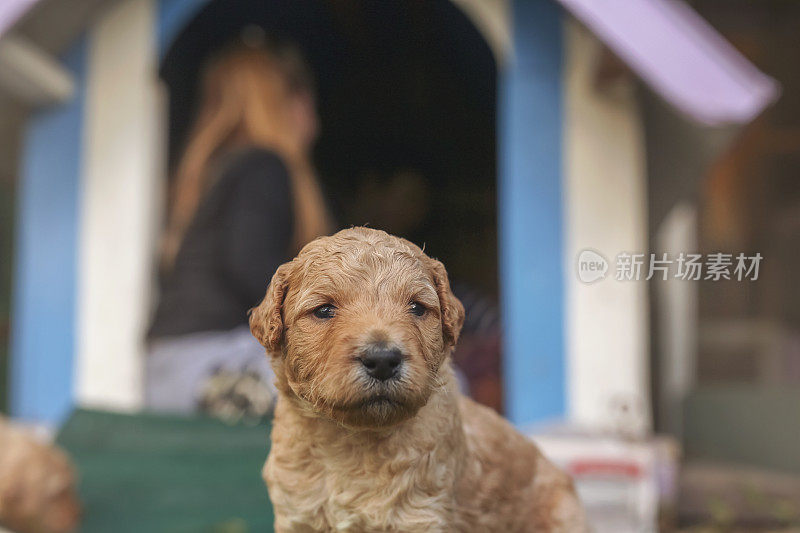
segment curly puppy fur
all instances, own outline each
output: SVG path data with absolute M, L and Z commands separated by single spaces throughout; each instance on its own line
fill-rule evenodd
M 73 468 L 65 454 L 58 449 L 39 442 L 31 435 L 0 417 L 0 525 L 21 533 L 66 533 L 77 529 L 80 515 L 80 506 L 75 488 L 75 476 Z
M 266 348 L 275 370 L 279 395 L 272 435 L 272 447 L 263 472 L 275 510 L 277 532 L 345 531 L 358 532 L 388 531 L 409 532 L 583 532 L 587 527 L 570 479 L 542 456 L 537 447 L 494 412 L 459 395 L 449 360 L 464 319 L 464 308 L 451 292 L 445 268 L 410 242 L 373 229 L 354 228 L 309 243 L 294 260 L 277 268 L 263 302 L 251 313 L 251 331 Z M 365 369 L 363 354 L 376 345 L 402 353 L 402 361 L 393 379 L 375 380 Z M 329 306 L 327 315 L 319 316 L 320 306 Z

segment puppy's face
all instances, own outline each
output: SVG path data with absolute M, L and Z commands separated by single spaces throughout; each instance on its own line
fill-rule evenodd
M 439 370 L 457 339 L 464 316 L 463 308 L 451 292 L 444 267 L 409 242 L 376 230 L 354 228 L 312 242 L 292 261 L 281 266 L 275 274 L 263 302 L 251 315 L 251 331 L 275 358 L 279 387 L 307 412 L 333 419 L 348 426 L 375 427 L 388 426 L 413 416 L 427 401 L 438 380 Z

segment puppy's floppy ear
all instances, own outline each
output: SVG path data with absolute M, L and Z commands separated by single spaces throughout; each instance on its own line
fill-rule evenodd
M 464 322 L 465 314 L 464 308 L 462 304 L 454 295 L 451 290 L 447 273 L 445 268 L 441 262 L 437 260 L 428 258 L 428 263 L 431 270 L 439 299 L 441 311 L 441 317 L 444 341 L 447 346 L 453 346 L 456 344 Z
M 281 348 L 284 328 L 282 308 L 288 286 L 288 276 L 293 263 L 289 262 L 280 266 L 273 276 L 264 298 L 260 304 L 251 310 L 249 319 L 250 331 L 259 342 L 271 353 L 278 353 Z

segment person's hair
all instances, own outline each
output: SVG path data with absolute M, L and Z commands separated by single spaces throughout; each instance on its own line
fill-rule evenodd
M 178 165 L 170 198 L 171 207 L 162 246 L 162 266 L 169 267 L 173 263 L 181 242 L 203 198 L 218 177 L 210 168 L 216 157 L 235 146 L 254 145 L 274 150 L 282 159 L 289 170 L 294 214 L 293 249 L 286 252 L 294 254 L 310 240 L 330 232 L 332 227 L 319 185 L 305 148 L 293 132 L 288 102 L 293 95 L 304 94 L 314 97 L 313 77 L 298 51 L 288 46 L 270 48 L 236 45 L 223 51 L 209 63 L 204 74 L 199 112 L 187 145 Z

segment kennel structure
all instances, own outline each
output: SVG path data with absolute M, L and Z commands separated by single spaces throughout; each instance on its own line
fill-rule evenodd
M 648 251 L 648 210 L 642 124 L 636 98 L 637 77 L 685 116 L 709 126 L 743 124 L 753 119 L 777 94 L 775 83 L 752 67 L 684 4 L 654 0 L 619 0 L 601 5 L 590 0 L 452 0 L 494 53 L 497 70 L 497 165 L 499 269 L 504 337 L 504 386 L 506 415 L 519 426 L 559 420 L 604 428 L 617 422 L 616 404 L 634 405 L 639 428 L 649 428 L 650 400 L 648 291 L 646 283 L 581 283 L 576 274 L 576 259 L 582 249 L 599 250 L 611 257 L 621 251 Z M 17 110 L 21 132 L 17 161 L 17 207 L 9 375 L 11 413 L 24 419 L 55 422 L 75 404 L 120 410 L 135 410 L 141 406 L 144 333 L 152 303 L 155 244 L 164 198 L 166 163 L 166 96 L 158 78 L 159 65 L 177 36 L 204 8 L 208 0 L 9 0 L 0 7 L 0 114 Z

